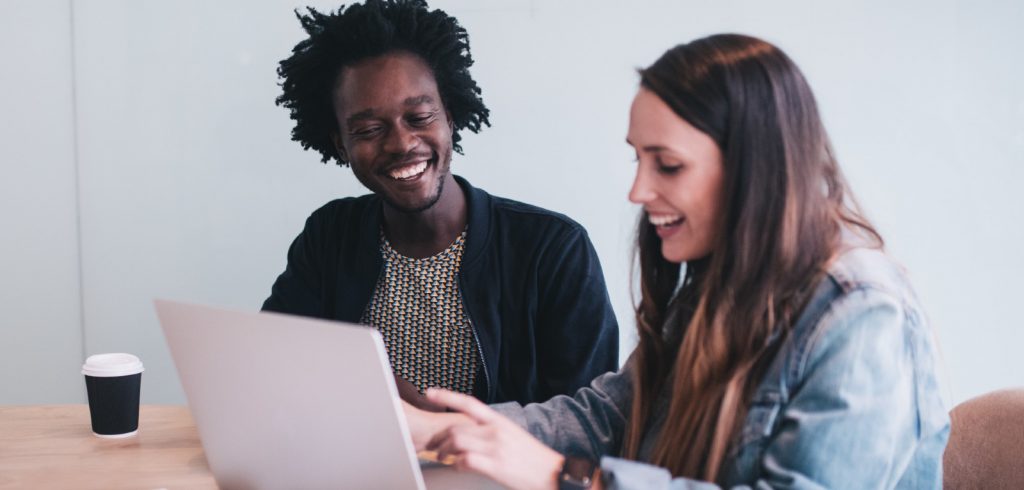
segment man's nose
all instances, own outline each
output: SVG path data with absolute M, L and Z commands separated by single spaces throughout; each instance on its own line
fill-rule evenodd
M 384 140 L 384 144 L 383 148 L 385 152 L 392 154 L 404 155 L 410 152 L 418 146 L 419 138 L 414 134 L 402 125 L 398 124 L 388 133 Z

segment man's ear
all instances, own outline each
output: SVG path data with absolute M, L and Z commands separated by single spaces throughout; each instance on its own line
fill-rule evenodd
M 339 132 L 336 131 L 331 133 L 330 137 L 335 150 L 337 155 L 339 159 L 342 163 L 348 163 L 349 161 L 348 155 L 346 150 L 342 142 Z
M 445 110 L 447 121 L 448 121 L 448 125 L 451 132 L 454 133 L 454 122 L 452 118 L 452 114 L 447 109 Z

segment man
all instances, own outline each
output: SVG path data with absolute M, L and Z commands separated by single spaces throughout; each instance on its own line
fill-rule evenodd
M 381 331 L 403 398 L 421 406 L 426 402 L 419 394 L 429 387 L 441 387 L 474 395 L 485 402 L 532 402 L 575 391 L 598 375 L 617 368 L 617 328 L 596 254 L 583 227 L 562 215 L 488 194 L 450 172 L 452 151 L 461 152 L 459 130 L 477 131 L 488 122 L 488 111 L 467 68 L 472 64 L 466 31 L 452 17 L 417 0 L 370 0 L 325 14 L 312 10 L 298 17 L 308 35 L 278 67 L 284 93 L 276 101 L 290 110 L 294 122 L 293 139 L 341 165 L 350 165 L 357 179 L 374 194 L 336 200 L 315 211 L 289 249 L 287 266 L 263 306 L 265 310 L 369 324 Z

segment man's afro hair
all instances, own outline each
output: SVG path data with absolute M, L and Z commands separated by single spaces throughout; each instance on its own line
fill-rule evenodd
M 309 37 L 295 46 L 290 57 L 281 61 L 278 70 L 283 92 L 276 100 L 277 105 L 286 107 L 295 123 L 291 137 L 305 148 L 318 151 L 325 163 L 334 157 L 341 166 L 346 164 L 337 154 L 330 135 L 338 130 L 332 100 L 332 92 L 338 75 L 344 67 L 365 59 L 396 51 L 407 51 L 421 57 L 433 72 L 444 107 L 450 113 L 454 128 L 452 137 L 454 150 L 461 153 L 459 130 L 467 128 L 476 133 L 485 125 L 489 126 L 489 111 L 481 99 L 481 90 L 469 72 L 472 61 L 467 33 L 455 18 L 440 10 L 429 10 L 425 0 L 367 0 L 364 4 L 343 5 L 335 12 L 321 13 L 308 6 L 306 15 L 296 11 L 296 15 Z

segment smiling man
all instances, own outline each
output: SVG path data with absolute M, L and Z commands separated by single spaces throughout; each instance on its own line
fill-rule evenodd
M 308 35 L 280 65 L 283 93 L 276 101 L 291 112 L 294 140 L 322 155 L 322 161 L 351 166 L 354 175 L 372 194 L 332 201 L 314 212 L 288 251 L 288 263 L 263 306 L 265 310 L 368 324 L 381 331 L 403 398 L 422 406 L 421 393 L 431 386 L 473 394 L 484 402 L 532 402 L 575 391 L 600 374 L 617 369 L 618 333 L 598 259 L 584 228 L 563 215 L 489 194 L 451 173 L 452 153 L 461 152 L 459 130 L 478 131 L 490 122 L 479 88 L 468 71 L 472 63 L 466 31 L 450 16 L 419 1 L 369 1 L 325 14 L 311 9 L 299 18 Z

